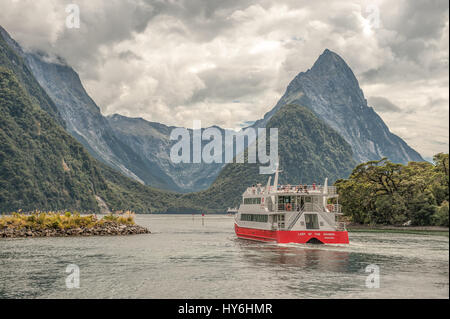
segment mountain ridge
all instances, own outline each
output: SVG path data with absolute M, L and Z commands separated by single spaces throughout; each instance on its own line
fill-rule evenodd
M 96 158 L 124 174 L 144 184 L 159 188 L 182 193 L 205 190 L 215 182 L 225 165 L 221 163 L 175 164 L 170 161 L 169 152 L 175 141 L 169 140 L 170 130 L 176 127 L 139 118 L 131 118 L 116 114 L 103 116 L 99 108 L 85 90 L 77 73 L 61 59 L 57 63 L 46 57 L 45 53 L 24 52 L 18 43 L 11 39 L 6 42 L 22 55 L 34 76 L 51 98 L 58 112 L 52 116 L 62 118 L 66 129 Z M 383 121 L 373 109 L 369 107 L 357 80 L 351 69 L 339 55 L 327 49 L 319 57 L 310 69 L 299 73 L 289 84 L 285 93 L 274 107 L 261 119 L 255 122 L 251 127 L 265 127 L 270 119 L 286 104 L 297 104 L 307 107 L 317 116 L 340 134 L 352 147 L 354 159 L 359 162 L 380 158 L 386 156 L 396 162 L 403 162 L 411 160 L 423 160 L 420 155 L 412 149 L 399 137 L 391 133 Z M 2 34 L 7 33 L 1 28 Z
M 280 176 L 280 183 L 296 185 L 300 183 L 321 184 L 327 177 L 331 183 L 340 178 L 348 176 L 356 163 L 353 159 L 351 146 L 333 129 L 306 107 L 293 104 L 283 106 L 268 122 L 265 129 L 278 128 L 279 132 L 279 148 L 280 168 L 284 171 Z M 230 163 L 225 166 L 209 189 L 198 193 L 184 195 L 189 199 L 194 198 L 208 207 L 218 205 L 224 209 L 239 205 L 242 194 L 246 188 L 257 183 L 266 184 L 269 175 L 259 173 L 259 163 L 248 163 L 246 159 L 244 163 Z M 247 159 L 247 148 L 243 156 Z M 269 139 L 265 142 L 269 144 Z M 269 145 L 265 146 L 269 149 Z
M 105 202 L 111 211 L 130 210 L 140 213 L 163 212 L 198 212 L 202 210 L 201 206 L 184 198 L 179 194 L 155 189 L 137 182 L 93 158 L 78 141 L 74 138 L 32 99 L 12 70 L 0 65 L 0 212 L 5 213 L 17 211 L 68 211 L 98 213 Z
M 1 35 L 8 39 L 7 43 L 16 53 L 23 58 L 36 80 L 54 102 L 68 132 L 84 145 L 95 158 L 126 175 L 144 184 L 162 189 L 183 193 L 191 191 L 196 191 L 208 188 L 224 165 L 220 163 L 206 164 L 185 164 L 175 165 L 170 163 L 170 147 L 176 142 L 169 139 L 170 130 L 177 127 L 149 121 L 141 118 L 132 118 L 116 115 L 104 116 L 95 102 L 87 93 L 77 73 L 61 59 L 56 63 L 42 52 L 26 52 L 3 30 Z M 143 127 L 144 131 L 135 135 L 131 134 L 135 126 Z M 125 126 L 124 121 L 130 126 L 126 130 L 117 128 Z M 147 140 L 143 140 L 141 135 L 148 135 Z M 150 153 L 149 149 L 155 150 Z
M 410 161 L 423 161 L 423 158 L 398 136 L 392 133 L 378 114 L 368 105 L 358 81 L 348 64 L 337 54 L 326 48 L 310 69 L 305 72 L 300 72 L 289 84 L 285 92 L 275 106 L 253 125 L 253 127 L 264 127 L 268 120 L 285 104 L 296 103 L 308 107 L 337 131 L 352 145 L 355 160 L 362 162 L 370 160 L 377 160 L 388 156 L 393 162 L 406 163 Z
M 48 96 L 41 86 L 38 84 L 33 75 L 23 60 L 18 57 L 25 53 L 24 52 L 17 42 L 13 39 L 12 39 L 4 28 L 0 26 L 0 66 L 3 66 L 14 71 L 15 76 L 19 78 L 23 84 L 25 89 L 35 103 L 39 104 L 41 107 L 55 119 L 57 123 L 65 127 L 65 123 L 61 116 L 57 107 L 53 101 Z M 7 50 L 5 46 L 9 47 L 13 50 Z
M 21 57 L 4 40 L 0 33 L 0 212 L 47 210 L 89 212 L 99 212 L 103 202 L 113 211 L 122 210 L 132 210 L 138 213 L 163 212 L 199 212 L 202 208 L 198 204 L 188 201 L 179 194 L 145 186 L 97 160 L 86 151 L 85 147 L 70 134 L 45 107 L 51 99 L 42 88 L 32 74 Z

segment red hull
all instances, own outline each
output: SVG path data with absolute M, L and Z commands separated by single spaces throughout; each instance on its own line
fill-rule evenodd
M 236 235 L 240 238 L 269 242 L 286 243 L 306 243 L 314 238 L 325 244 L 349 244 L 348 231 L 317 231 L 313 230 L 293 231 L 274 231 L 240 227 L 235 224 L 235 229 Z

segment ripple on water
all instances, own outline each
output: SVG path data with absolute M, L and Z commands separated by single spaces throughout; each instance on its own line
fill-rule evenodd
M 117 237 L 5 239 L 0 240 L 0 298 L 238 298 L 448 298 L 448 237 L 382 233 L 350 233 L 350 245 L 311 245 L 262 243 L 237 239 L 233 227 L 233 218 L 222 216 L 206 216 L 202 222 L 201 217 L 148 215 L 135 217 L 138 223 L 149 228 L 153 234 Z M 80 289 L 66 289 L 66 266 L 73 263 L 80 267 Z M 378 264 L 380 271 L 380 289 L 366 289 L 365 282 L 368 274 L 364 269 L 371 264 Z

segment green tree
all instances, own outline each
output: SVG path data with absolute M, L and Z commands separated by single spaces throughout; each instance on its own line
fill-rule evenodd
M 370 161 L 356 166 L 349 178 L 338 180 L 335 184 L 338 188 L 341 204 L 343 204 L 343 213 L 356 223 L 373 224 L 402 224 L 409 220 L 415 225 L 448 225 L 448 191 L 449 187 L 448 172 L 448 154 L 438 153 L 434 158 L 434 164 L 426 162 L 411 162 L 406 165 L 392 163 L 386 158 L 376 161 Z

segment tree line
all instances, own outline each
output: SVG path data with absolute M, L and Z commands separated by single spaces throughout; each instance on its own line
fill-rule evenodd
M 393 163 L 386 158 L 376 161 L 371 161 L 358 165 L 347 179 L 337 180 L 335 184 L 338 189 L 340 203 L 342 204 L 344 216 L 348 217 L 353 223 L 368 224 L 379 224 L 398 225 L 409 224 L 419 226 L 449 226 L 449 154 L 439 153 L 432 158 L 434 163 L 424 162 L 410 162 L 406 165 Z

